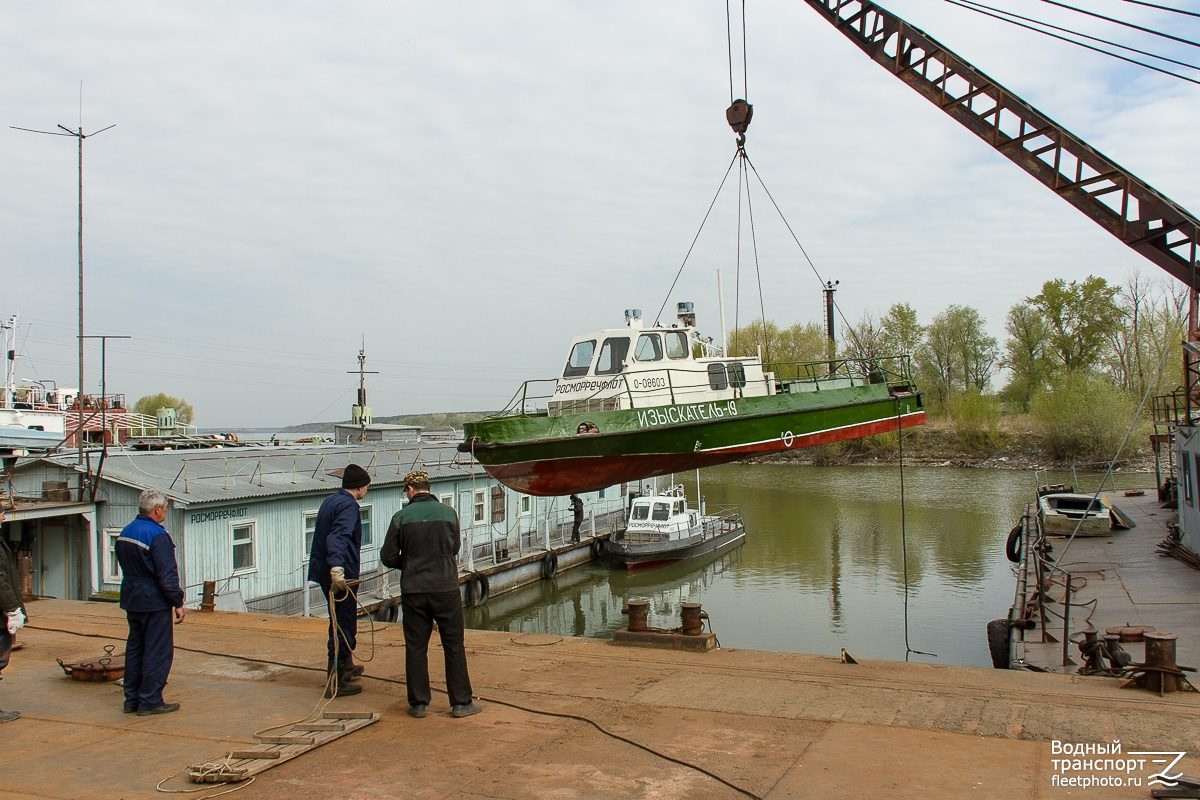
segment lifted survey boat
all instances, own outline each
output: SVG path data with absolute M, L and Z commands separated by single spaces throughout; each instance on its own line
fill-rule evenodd
M 708 514 L 702 502 L 700 509 L 690 509 L 682 485 L 677 485 L 660 494 L 636 498 L 632 501 L 626 531 L 606 541 L 606 551 L 629 569 L 667 564 L 730 549 L 744 542 L 745 532 L 740 512 L 736 507 L 724 508 L 714 514 Z
M 691 303 L 679 303 L 678 324 L 643 327 L 640 310 L 626 311 L 626 327 L 595 332 L 573 339 L 561 378 L 526 382 L 501 413 L 465 425 L 465 440 L 458 448 L 473 455 L 493 478 L 518 491 L 534 495 L 560 495 L 597 490 L 625 482 L 729 462 L 752 456 L 873 435 L 925 423 L 922 398 L 915 388 L 908 356 L 763 365 L 759 356 L 725 356 L 721 347 L 698 335 Z

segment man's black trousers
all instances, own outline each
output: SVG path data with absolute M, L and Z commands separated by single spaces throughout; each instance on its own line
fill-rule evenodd
M 463 705 L 471 702 L 472 692 L 467 666 L 464 643 L 464 626 L 461 596 L 458 590 L 446 592 L 422 593 L 406 593 L 402 595 L 403 625 L 406 649 L 405 665 L 408 700 L 410 705 L 428 705 L 431 697 L 428 663 L 428 646 L 433 626 L 436 621 L 444 656 L 446 681 L 450 705 Z

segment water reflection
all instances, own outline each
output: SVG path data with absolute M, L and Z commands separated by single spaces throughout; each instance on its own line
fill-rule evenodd
M 467 624 L 474 628 L 607 638 L 626 624 L 620 608 L 628 597 L 650 599 L 650 625 L 678 627 L 680 603 L 701 601 L 723 646 L 794 652 L 837 654 L 842 646 L 858 657 L 904 659 L 904 553 L 906 546 L 909 595 L 909 637 L 912 648 L 937 654 L 937 658 L 913 655 L 912 660 L 982 666 L 990 664 L 984 636 L 985 621 L 1005 615 L 1013 596 L 1013 576 L 1003 553 L 1005 537 L 1034 492 L 1031 472 L 905 467 L 903 515 L 899 470 L 893 467 L 809 467 L 790 465 L 728 465 L 701 472 L 702 491 L 709 504 L 740 504 L 748 528 L 745 546 L 708 560 L 635 571 L 592 565 L 562 572 L 556 579 L 492 598 L 486 607 L 468 611 Z M 1117 476 L 1118 488 L 1151 488 L 1152 474 Z M 1052 481 L 1072 483 L 1071 475 L 1051 476 Z M 1083 487 L 1093 486 L 1097 478 L 1080 477 Z M 695 477 L 689 483 L 689 496 L 695 497 Z

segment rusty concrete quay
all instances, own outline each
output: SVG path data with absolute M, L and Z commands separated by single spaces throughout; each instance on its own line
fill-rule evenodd
M 1151 766 L 1135 772 L 1070 772 L 1067 776 L 1114 775 L 1141 778 L 1142 786 L 1072 788 L 1054 784 L 1055 741 L 1084 746 L 1120 740 L 1123 758 L 1134 751 L 1187 752 L 1174 771 L 1200 775 L 1200 696 L 1186 692 L 1161 698 L 1143 691 L 1121 690 L 1117 679 L 866 660 L 848 665 L 833 657 L 723 649 L 705 653 L 672 651 L 545 635 L 467 631 L 471 675 L 485 712 L 452 720 L 444 695 L 436 695 L 425 720 L 407 717 L 403 678 L 403 641 L 400 626 L 377 624 L 363 694 L 330 702 L 329 709 L 383 712 L 378 722 L 264 772 L 231 796 L 237 798 L 717 798 L 1100 798 L 1149 797 Z M 101 654 L 103 645 L 124 639 L 124 616 L 113 604 L 43 600 L 29 604 L 31 620 L 0 686 L 0 708 L 21 710 L 21 719 L 3 725 L 5 772 L 0 795 L 13 798 L 162 798 L 158 789 L 200 789 L 198 799 L 229 787 L 187 783 L 187 767 L 254 745 L 256 730 L 306 717 L 318 707 L 323 686 L 324 622 L 316 619 L 192 611 L 177 629 L 175 664 L 165 698 L 183 704 L 175 714 L 142 717 L 122 714 L 120 686 L 67 679 L 56 662 Z M 441 678 L 440 651 L 431 647 L 434 684 Z M 371 633 L 361 631 L 359 656 L 370 653 Z

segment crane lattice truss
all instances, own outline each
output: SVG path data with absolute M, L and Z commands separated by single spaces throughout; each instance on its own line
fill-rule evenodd
M 812 7 L 878 63 L 1137 252 L 1195 290 L 1200 290 L 1197 269 L 1200 223 L 1197 218 L 1126 171 L 917 28 L 867 0 L 805 0 Z

